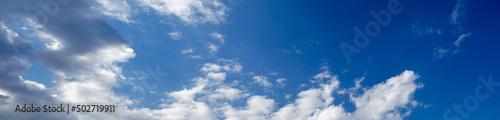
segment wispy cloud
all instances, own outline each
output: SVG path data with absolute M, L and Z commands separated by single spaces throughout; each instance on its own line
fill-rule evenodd
M 116 19 L 122 21 L 126 23 L 135 22 L 132 20 L 130 20 L 130 17 L 132 17 L 132 11 L 130 5 L 124 0 L 97 0 L 98 4 L 99 2 L 101 6 L 95 9 L 102 12 L 102 14 L 103 14 Z
M 216 53 L 219 49 L 220 47 L 212 43 L 208 42 L 206 42 L 205 45 L 206 49 L 208 49 L 210 54 L 211 52 L 212 54 Z
M 194 50 L 196 49 L 190 48 L 189 49 L 185 49 L 180 52 L 183 54 L 194 53 Z
M 465 39 L 472 34 L 470 33 L 466 33 L 468 34 L 463 34 L 458 37 L 453 44 L 454 48 L 450 48 L 436 47 L 434 50 L 434 58 L 435 58 L 439 59 L 444 57 L 445 56 L 450 56 L 456 54 L 458 54 L 460 51 L 460 46 L 464 40 Z
M 177 31 L 173 32 L 168 33 L 168 35 L 174 40 L 178 40 L 182 37 L 182 33 Z
M 466 3 L 470 2 L 467 0 L 456 0 L 452 11 L 450 15 L 446 18 L 446 22 L 444 26 L 452 26 L 451 28 L 447 28 L 435 26 L 425 27 L 420 27 L 426 25 L 415 24 L 415 22 L 412 26 L 413 31 L 419 35 L 424 35 L 435 34 L 443 36 L 458 36 L 458 37 L 451 45 L 455 46 L 453 48 L 449 47 L 445 47 L 450 45 L 448 45 L 442 46 L 444 45 L 436 46 L 434 49 L 433 54 L 433 58 L 436 59 L 440 59 L 447 56 L 451 56 L 459 53 L 461 44 L 469 37 L 471 36 L 471 32 L 464 31 L 462 24 L 461 24 L 464 19 L 466 19 L 467 7 Z M 445 33 L 445 31 L 457 31 L 455 32 L 449 32 Z
M 224 37 L 225 39 L 225 35 L 219 34 L 221 33 L 214 32 L 210 34 L 214 39 L 216 39 L 220 40 L 221 44 L 224 44 L 225 42 Z
M 469 1 L 467 0 L 456 0 L 456 3 L 452 12 L 450 16 L 451 17 L 450 22 L 452 22 L 454 24 L 460 24 L 461 20 L 464 16 L 466 12 L 466 10 L 465 10 L 467 6 L 466 7 L 466 3 Z
M 218 24 L 225 21 L 226 13 L 228 9 L 225 5 L 217 0 L 141 0 L 139 1 L 142 6 L 151 8 L 160 14 L 165 15 L 175 15 L 183 21 L 189 24 L 209 23 Z

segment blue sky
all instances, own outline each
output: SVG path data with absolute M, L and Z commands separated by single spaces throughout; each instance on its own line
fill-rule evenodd
M 372 119 L 402 119 L 409 120 L 432 119 L 454 120 L 467 119 L 494 119 L 500 117 L 496 112 L 500 107 L 497 78 L 500 59 L 498 45 L 499 2 L 462 0 L 452 1 L 393 0 L 377 1 L 330 1 L 324 0 L 308 1 L 304 0 L 284 1 L 242 0 L 130 0 L 63 1 L 51 0 L 47 1 L 1 1 L 0 36 L 0 117 L 8 119 L 159 119 Z M 74 104 L 110 103 L 120 106 L 115 114 L 104 113 L 88 114 L 84 113 L 66 114 L 49 113 L 37 114 L 15 113 L 13 106 L 20 104 Z M 381 14 L 380 20 L 370 12 Z M 370 41 L 358 36 L 364 34 Z

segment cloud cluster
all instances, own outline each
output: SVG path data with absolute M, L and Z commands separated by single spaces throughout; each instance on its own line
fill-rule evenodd
M 363 93 L 351 91 L 346 91 L 350 96 L 350 100 L 355 106 L 355 111 L 351 112 L 346 111 L 342 104 L 333 104 L 335 96 L 340 94 L 334 94 L 338 91 L 346 90 L 339 87 L 340 82 L 337 75 L 333 75 L 327 69 L 313 77 L 312 84 L 318 84 L 319 87 L 315 87 L 304 90 L 297 94 L 297 99 L 282 107 L 278 107 L 275 100 L 267 96 L 261 95 L 255 95 L 236 85 L 231 85 L 224 75 L 222 78 L 223 82 L 213 79 L 209 74 L 212 72 L 221 72 L 228 73 L 235 70 L 225 70 L 223 65 L 215 63 L 207 63 L 199 70 L 206 75 L 203 77 L 196 77 L 192 80 L 196 83 L 193 87 L 187 89 L 166 93 L 173 101 L 164 104 L 163 108 L 156 110 L 144 109 L 155 114 L 149 117 L 164 119 L 217 119 L 240 120 L 252 120 L 256 119 L 263 120 L 267 119 L 280 120 L 286 120 L 290 119 L 295 120 L 313 119 L 324 120 L 362 120 L 366 119 L 375 120 L 380 120 L 391 119 L 398 120 L 402 119 L 410 114 L 412 109 L 418 105 L 418 102 L 413 99 L 413 93 L 424 85 L 418 84 L 415 80 L 420 76 L 411 71 L 406 71 L 381 83 L 375 85 L 371 87 L 366 87 Z M 235 100 L 243 100 L 246 99 L 246 105 L 241 107 L 235 107 L 229 103 Z M 262 80 L 263 76 L 257 76 L 257 78 Z M 361 80 L 357 80 L 357 84 L 360 84 Z M 354 87 L 363 87 L 359 85 Z
M 246 119 L 250 120 L 259 119 L 395 119 L 401 119 L 408 115 L 414 106 L 413 93 L 422 86 L 416 83 L 417 75 L 411 71 L 406 71 L 372 87 L 364 87 L 357 83 L 356 88 L 367 88 L 362 94 L 355 91 L 346 91 L 350 95 L 350 100 L 356 107 L 355 112 L 346 112 L 342 104 L 333 104 L 337 91 L 345 90 L 339 87 L 338 76 L 334 75 L 327 69 L 312 77 L 311 84 L 318 87 L 309 88 L 298 93 L 296 99 L 282 107 L 277 106 L 277 101 L 270 96 L 253 94 L 243 83 L 255 83 L 266 88 L 277 87 L 283 87 L 287 81 L 284 77 L 273 81 L 264 76 L 245 76 L 240 80 L 228 79 L 232 75 L 241 75 L 244 66 L 234 60 L 220 59 L 215 62 L 205 63 L 199 70 L 203 75 L 192 78 L 193 84 L 185 89 L 163 93 L 167 96 L 158 109 L 144 108 L 131 108 L 131 104 L 137 104 L 129 96 L 116 94 L 113 88 L 120 85 L 118 81 L 123 78 L 121 64 L 133 58 L 137 55 L 125 39 L 98 14 L 102 14 L 126 22 L 133 22 L 129 19 L 131 15 L 127 2 L 110 0 L 102 1 L 96 1 L 73 0 L 64 7 L 58 7 L 57 15 L 52 15 L 47 23 L 40 23 L 39 19 L 29 14 L 44 11 L 38 8 L 38 3 L 26 0 L 14 1 L 1 1 L 0 13 L 7 17 L 0 18 L 0 116 L 4 119 L 176 119 L 209 119 Z M 224 21 L 224 17 L 227 10 L 223 4 L 216 0 L 141 0 L 141 5 L 151 8 L 164 15 L 175 15 L 183 21 L 190 24 L 204 23 L 208 22 L 218 24 Z M 27 114 L 12 112 L 12 106 L 25 103 L 44 104 L 75 104 L 79 103 L 116 104 L 120 106 L 115 114 L 101 113 L 85 114 L 73 113 L 66 115 L 41 113 Z M 40 61 L 44 67 L 54 73 L 53 86 L 49 88 L 34 81 L 24 79 L 19 75 L 28 69 L 33 61 Z M 11 29 L 22 21 L 27 21 L 28 28 L 34 32 L 35 39 L 45 43 L 45 48 L 35 51 L 29 43 L 13 44 L 19 41 L 25 41 L 21 34 Z M 224 43 L 224 35 L 212 33 L 212 37 Z M 215 52 L 220 48 L 214 44 L 210 43 L 206 47 Z M 234 105 L 233 101 L 247 101 L 243 106 Z M 97 5 L 106 6 L 96 11 L 90 8 Z M 194 52 L 194 48 L 182 52 L 186 54 Z M 111 3 L 118 3 L 125 7 L 118 7 Z M 60 5 L 58 1 L 48 3 Z
M 450 15 L 450 23 L 456 27 L 456 32 L 457 30 L 458 35 L 457 39 L 452 44 L 454 48 L 438 47 L 437 46 L 434 50 L 434 58 L 435 58 L 439 59 L 444 57 L 445 56 L 449 56 L 460 53 L 460 46 L 463 42 L 464 40 L 470 36 L 471 36 L 471 33 L 466 31 L 462 26 L 462 21 L 466 18 L 467 8 L 466 4 L 470 1 L 466 0 L 456 0 L 456 2 L 452 12 Z M 441 31 L 438 31 L 439 34 L 441 34 Z M 457 33 L 453 34 L 456 35 L 456 34 Z

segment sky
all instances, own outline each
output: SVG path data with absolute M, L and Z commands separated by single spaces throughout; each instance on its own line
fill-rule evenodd
M 500 99 L 499 60 L 498 37 L 500 2 L 494 1 L 448 0 L 444 1 L 422 0 L 382 0 L 372 1 L 348 0 L 140 0 L 0 0 L 0 118 L 8 120 L 41 119 L 118 119 L 211 120 L 216 119 L 239 120 L 443 120 L 481 119 L 492 120 L 499 118 Z M 16 106 L 26 104 L 44 105 L 65 104 L 75 105 L 98 104 L 117 105 L 115 113 L 31 113 L 15 112 Z

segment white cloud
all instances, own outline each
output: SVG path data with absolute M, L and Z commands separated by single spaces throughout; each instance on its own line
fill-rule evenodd
M 97 0 L 97 2 L 101 4 L 101 7 L 96 9 L 100 11 L 103 13 L 103 14 L 113 18 L 117 19 L 126 23 L 133 22 L 135 21 L 133 21 L 128 19 L 132 16 L 131 13 L 131 9 L 127 1 L 123 0 Z
M 247 105 L 244 109 L 236 110 L 230 106 L 226 106 L 224 113 L 224 117 L 228 120 L 262 120 L 269 119 L 270 115 L 274 108 L 275 104 L 274 100 L 265 98 L 264 96 L 251 96 L 247 101 Z
M 176 91 L 174 92 L 168 93 L 169 96 L 176 99 L 180 101 L 193 101 L 194 97 L 195 99 L 196 94 L 198 94 L 205 88 L 206 84 L 200 83 L 195 87 L 191 89 L 185 89 L 180 91 Z M 199 79 L 201 78 L 196 78 Z
M 363 82 L 365 78 L 364 76 L 360 78 L 354 80 L 355 84 L 355 87 L 351 89 L 355 90 L 359 89 L 361 86 L 360 82 L 361 84 L 362 80 Z
M 231 72 L 229 73 L 234 73 L 241 72 L 243 68 L 241 64 L 238 63 L 233 60 L 221 59 L 216 60 L 219 62 L 223 65 L 222 68 L 226 71 Z
M 402 119 L 404 113 L 402 109 L 408 109 L 413 101 L 413 93 L 419 88 L 424 86 L 415 83 L 415 81 L 419 76 L 412 71 L 404 71 L 403 73 L 395 77 L 390 78 L 386 82 L 378 84 L 369 89 L 362 95 L 358 97 L 351 97 L 351 99 L 354 103 L 357 109 L 353 114 L 354 119 Z M 371 114 L 365 114 L 369 112 Z
M 323 67 L 321 68 L 325 70 L 323 72 L 318 74 L 313 77 L 315 80 L 312 80 L 310 81 L 314 83 L 319 82 L 324 82 L 322 81 L 333 79 L 335 76 L 332 75 L 330 71 L 328 71 L 328 68 Z
M 23 83 L 27 85 L 29 89 L 40 90 L 42 90 L 46 89 L 45 85 L 38 83 L 34 81 L 26 80 L 23 79 Z M 23 77 L 19 78 L 22 79 L 22 78 Z
M 209 52 L 212 53 L 216 53 L 218 50 L 219 48 L 220 47 L 212 43 L 208 42 L 205 44 L 205 45 L 208 50 L 209 48 Z
M 151 8 L 163 15 L 175 15 L 183 21 L 189 24 L 193 24 L 204 23 L 208 22 L 211 23 L 218 24 L 225 21 L 225 17 L 228 10 L 225 5 L 217 0 L 140 0 L 139 3 L 143 6 Z
M 222 64 L 221 65 L 213 63 L 205 63 L 201 69 L 199 70 L 205 73 L 210 72 L 218 72 L 223 70 L 227 72 L 234 73 L 241 72 L 243 68 L 240 64 L 233 61 L 234 60 L 219 59 L 218 62 Z
M 288 79 L 283 78 L 279 78 L 275 81 L 279 84 L 276 85 L 280 88 L 284 88 L 286 84 L 285 85 L 285 81 Z
M 221 71 L 221 69 L 222 67 L 217 64 L 210 63 L 206 63 L 200 70 L 204 72 L 217 72 Z
M 207 104 L 202 102 L 197 102 L 191 101 L 189 102 L 175 102 L 162 109 L 149 111 L 142 113 L 145 114 L 149 114 L 153 113 L 154 116 L 157 116 L 155 117 L 147 117 L 141 119 L 155 119 L 176 120 L 211 120 L 215 119 L 214 113 L 213 112 Z
M 264 96 L 254 95 L 247 99 L 247 105 L 243 107 L 234 107 L 226 101 L 217 101 L 213 104 L 202 99 L 205 96 L 230 100 L 242 99 L 250 95 L 244 86 L 232 85 L 223 82 L 230 73 L 240 73 L 244 67 L 233 60 L 220 59 L 215 63 L 206 63 L 200 70 L 205 76 L 192 78 L 196 85 L 192 87 L 166 93 L 167 99 L 158 109 L 142 108 L 128 108 L 137 101 L 129 100 L 128 96 L 120 96 L 114 92 L 113 88 L 119 86 L 118 80 L 122 77 L 122 68 L 119 64 L 135 57 L 134 51 L 118 33 L 107 25 L 101 26 L 100 19 L 84 9 L 90 6 L 79 6 L 88 4 L 73 3 L 70 10 L 59 12 L 60 16 L 49 19 L 56 25 L 46 26 L 46 31 L 37 31 L 58 40 L 61 47 L 49 47 L 31 54 L 34 60 L 41 61 L 43 65 L 51 70 L 54 74 L 54 84 L 52 88 L 47 88 L 42 84 L 23 79 L 18 75 L 30 67 L 29 61 L 17 58 L 17 54 L 7 53 L 1 53 L 6 56 L 0 59 L 0 77 L 0 115 L 4 119 L 49 119 L 53 118 L 68 119 L 203 119 L 329 119 L 380 119 L 389 118 L 402 119 L 406 114 L 402 110 L 411 110 L 415 103 L 412 96 L 415 90 L 422 86 L 415 84 L 415 80 L 418 76 L 410 71 L 406 71 L 401 74 L 371 88 L 359 96 L 352 96 L 351 101 L 355 103 L 356 111 L 352 113 L 346 112 L 342 106 L 333 104 L 334 94 L 340 83 L 337 77 L 326 71 L 314 76 L 313 84 L 319 83 L 319 88 L 310 88 L 299 93 L 296 100 L 282 108 L 277 108 L 274 99 Z M 48 114 L 24 114 L 12 113 L 11 105 L 23 102 L 28 103 L 66 103 L 70 104 L 83 102 L 90 103 L 107 103 L 119 105 L 117 114 L 98 113 L 94 114 L 72 114 L 63 116 Z M 173 14 L 186 21 L 183 17 L 190 19 L 194 16 L 201 19 L 190 20 L 197 23 L 212 22 L 203 10 L 206 5 L 219 4 L 219 7 L 223 5 L 217 1 L 183 0 L 166 0 L 153 2 L 150 0 L 143 3 L 165 3 L 163 4 L 148 4 L 159 8 L 158 11 L 168 11 L 163 14 Z M 261 76 L 253 76 L 252 79 L 261 86 L 272 86 L 267 77 Z M 0 45 L 5 46 L 9 33 L 2 33 L 3 29 L 0 33 Z M 82 29 L 76 34 L 60 23 L 75 25 L 70 29 Z M 0 47 L 1 51 L 10 51 L 12 48 Z M 196 9 L 194 13 L 182 13 L 187 10 Z M 283 79 L 278 79 L 277 83 L 284 83 Z M 23 3 L 28 8 L 36 8 Z M 288 100 L 293 95 L 285 95 Z M 84 1 L 73 1 L 80 3 L 87 3 Z M 76 15 L 73 10 L 82 13 Z M 51 44 L 48 46 L 60 46 Z M 38 98 L 35 102 L 32 98 Z M 200 10 L 200 3 L 203 9 Z
M 171 32 L 167 34 L 171 37 L 171 38 L 175 40 L 179 40 L 182 36 L 182 33 L 180 32 L 175 31 L 177 32 Z
M 342 105 L 337 105 L 331 104 L 333 100 L 332 92 L 337 89 L 339 82 L 336 77 L 330 78 L 326 84 L 320 84 L 321 88 L 313 88 L 300 92 L 295 102 L 287 105 L 274 113 L 272 119 L 281 120 L 297 120 L 310 119 L 333 120 L 364 119 L 376 120 L 391 119 L 402 119 L 409 114 L 409 112 L 414 106 L 415 100 L 413 100 L 413 93 L 419 88 L 424 86 L 415 83 L 415 81 L 419 76 L 414 74 L 412 71 L 406 71 L 395 77 L 390 78 L 386 82 L 380 83 L 367 90 L 363 94 L 358 97 L 351 96 L 351 101 L 356 105 L 356 110 L 351 113 L 345 111 Z M 325 76 L 324 74 L 319 76 Z
M 195 98 L 197 94 L 200 94 L 207 84 L 203 82 L 198 81 L 197 85 L 190 89 L 186 89 L 179 91 L 175 91 L 167 94 L 176 100 L 170 104 L 165 104 L 163 108 L 156 110 L 149 110 L 144 113 L 154 113 L 153 115 L 158 118 L 147 117 L 149 118 L 142 118 L 145 119 L 194 119 L 207 120 L 214 119 L 215 117 L 213 112 L 210 108 L 206 103 L 196 101 Z M 203 81 L 203 78 L 194 78 Z
M 214 32 L 210 34 L 214 39 L 216 39 L 220 40 L 221 44 L 224 44 L 225 42 L 224 37 L 225 39 L 225 35 L 219 34 L 221 33 Z
M 287 94 L 286 96 L 285 94 L 285 97 L 287 100 L 291 98 L 292 95 L 291 94 Z
M 210 94 L 209 98 L 211 98 L 213 100 L 225 99 L 233 101 L 234 100 L 235 100 L 249 96 L 249 94 L 247 93 L 242 93 L 244 92 L 238 89 L 227 87 L 220 87 L 222 88 L 217 88 L 214 92 L 214 94 Z
M 226 79 L 225 78 L 227 74 L 223 72 L 209 72 L 208 74 L 207 72 L 207 77 L 214 80 L 218 81 L 222 81 Z
M 283 83 L 288 79 L 282 78 L 278 78 L 276 81 L 281 84 L 282 83 Z
M 127 102 L 127 100 L 123 100 L 120 96 L 116 96 L 111 90 L 113 87 L 118 86 L 117 77 L 121 75 L 121 68 L 115 65 L 115 63 L 120 62 L 125 62 L 129 59 L 134 57 L 135 55 L 132 49 L 127 46 L 114 46 L 112 47 L 104 48 L 95 52 L 82 55 L 77 55 L 71 56 L 72 61 L 76 64 L 86 65 L 87 66 L 80 69 L 81 70 L 76 69 L 72 71 L 58 70 L 53 70 L 55 78 L 58 82 L 56 84 L 57 89 L 60 93 L 58 97 L 60 100 L 68 102 L 111 102 L 116 103 Z M 105 98 L 98 96 L 109 96 Z
M 324 109 L 325 108 L 332 103 L 334 98 L 331 96 L 333 91 L 339 87 L 337 86 L 341 83 L 337 79 L 337 77 L 334 77 L 327 72 L 323 72 L 315 76 L 323 76 L 321 77 L 315 77 L 315 79 L 320 79 L 328 78 L 326 84 L 320 84 L 320 88 L 312 88 L 301 92 L 296 96 L 298 97 L 295 102 L 287 105 L 280 109 L 274 114 L 272 119 L 281 120 L 303 120 L 313 116 L 320 113 L 320 109 Z M 315 80 L 320 81 L 322 80 Z
M 181 51 L 182 53 L 183 54 L 194 53 L 194 50 L 196 49 L 190 48 L 188 49 L 186 49 Z
M 239 64 L 234 64 L 236 65 L 227 65 L 223 66 L 223 69 L 229 72 L 233 72 L 231 73 L 238 72 L 242 72 L 240 71 L 244 68 Z
M 267 88 L 271 87 L 272 83 L 271 83 L 267 80 L 268 78 L 264 76 L 253 76 L 254 83 L 256 83 L 265 88 Z

